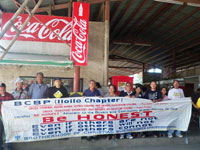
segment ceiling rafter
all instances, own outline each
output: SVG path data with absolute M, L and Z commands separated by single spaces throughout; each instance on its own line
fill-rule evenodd
M 132 27 L 133 28 L 135 28 L 137 24 L 139 24 L 150 12 L 152 10 L 158 5 L 158 2 L 154 1 L 153 1 L 152 5 L 150 6 L 152 7 L 150 7 L 143 13 L 141 17 L 137 19 Z M 125 27 L 121 29 L 125 29 L 126 30 L 123 30 L 121 31 L 122 35 L 126 35 L 129 31 L 130 30 L 126 29 L 130 22 L 133 20 L 131 20 L 125 23 Z
M 116 15 L 120 5 L 122 1 L 119 1 L 116 6 L 113 13 L 111 14 L 110 21 L 111 22 Z
M 194 21 L 189 23 L 186 25 L 182 27 L 178 30 L 169 35 L 165 38 L 164 37 L 164 41 L 167 40 L 173 36 L 177 35 L 176 34 L 186 30 L 187 29 L 194 25 L 198 23 L 200 23 L 200 18 L 199 18 L 195 20 Z
M 125 53 L 127 52 L 134 47 L 135 47 L 135 45 L 131 45 L 133 46 L 130 46 L 126 48 L 123 46 L 120 47 L 120 48 L 116 50 L 114 54 L 117 55 L 122 55 L 121 52 L 122 50 L 124 54 Z M 125 49 L 124 50 L 124 48 L 125 48 Z
M 121 20 L 126 14 L 126 13 L 128 10 L 132 5 L 135 0 L 130 0 L 129 4 L 128 4 L 121 14 L 119 18 L 117 23 L 115 23 L 113 27 L 110 29 L 112 30 L 111 33 L 115 31 L 116 28 L 119 24 Z
M 199 50 L 199 48 L 196 52 L 195 50 L 196 54 L 191 54 L 191 52 L 187 53 L 189 52 L 186 52 L 186 51 L 181 54 L 179 54 L 176 58 L 176 65 L 177 65 L 181 62 L 183 62 L 188 59 L 193 59 L 194 58 L 196 60 L 200 59 L 200 55 L 197 54 Z M 172 67 L 173 63 L 170 59 L 166 59 L 165 61 L 160 62 L 160 64 L 162 64 L 164 66 L 170 66 L 171 65 Z
M 139 54 L 139 52 L 138 51 L 140 51 L 140 53 L 142 53 L 142 50 L 144 48 L 144 46 L 139 47 L 136 50 L 134 50 L 127 55 L 125 55 L 125 57 L 128 57 L 131 56 L 133 54 L 134 55 L 135 53 L 138 53 Z M 124 56 L 124 55 L 123 56 Z
M 155 61 L 153 62 L 157 61 L 158 62 L 158 61 L 163 59 L 165 56 L 165 58 L 171 55 L 172 54 L 168 52 L 172 52 L 170 51 L 171 50 L 176 49 L 176 51 L 181 52 L 179 51 L 183 51 L 196 46 L 199 45 L 200 45 L 200 42 L 196 42 L 198 43 L 194 43 L 188 46 L 184 47 L 180 49 L 175 48 L 177 47 L 177 46 L 170 48 L 171 49 L 169 50 L 166 50 L 164 51 L 155 55 L 154 55 L 151 57 L 147 59 L 144 59 L 146 63 L 147 62 L 149 61 L 150 62 Z M 192 39 L 196 39 L 196 40 L 200 38 L 200 36 L 194 38 Z M 156 59 L 155 58 L 161 55 L 163 55 L 163 57 L 160 57 Z M 186 43 L 184 42 L 180 44 L 182 44 L 182 45 Z M 191 39 L 187 40 L 190 41 L 191 41 Z M 156 63 L 158 64 L 160 63 Z M 155 60 L 152 60 L 153 59 Z
M 144 30 L 146 26 L 152 25 L 150 24 L 153 22 L 161 16 L 167 12 L 167 10 L 173 6 L 172 4 L 163 3 L 161 7 L 150 17 L 149 18 L 136 32 L 135 34 L 137 35 L 138 34 Z
M 186 7 L 186 5 L 182 5 L 177 9 L 175 9 L 172 13 L 168 13 L 170 14 L 159 23 L 160 24 L 154 25 L 156 26 L 152 28 L 157 29 L 161 28 L 164 24 L 165 24 L 172 18 L 180 12 Z M 150 29 L 147 28 L 145 35 L 149 35 L 153 34 L 154 30 Z
M 125 26 L 126 26 L 130 24 L 131 22 L 139 12 L 147 1 L 148 0 L 143 0 L 139 7 L 138 7 L 131 17 L 129 17 L 129 18 L 126 22 L 125 24 L 124 22 Z M 125 30 L 125 28 L 123 25 L 119 30 L 119 32 L 116 32 L 117 36 L 116 34 L 116 39 L 120 34 L 120 32 L 121 34 L 124 28 Z
M 97 16 L 97 20 L 98 22 L 101 18 L 101 16 L 103 16 L 105 6 L 104 3 L 102 3 Z
M 200 10 L 200 8 L 196 8 L 188 14 L 186 15 L 182 18 L 176 22 L 174 23 L 166 29 L 161 33 L 159 34 L 164 35 L 166 34 L 164 33 L 170 32 L 168 31 L 174 28 L 174 27 L 182 23 L 186 20 L 188 19 Z
M 187 32 L 186 32 L 177 39 L 181 39 L 186 36 L 191 34 L 192 32 L 199 31 L 200 30 L 200 26 L 198 26 L 196 27 L 191 30 Z M 173 39 L 169 42 L 172 43 L 176 41 L 178 40 L 176 39 L 177 38 Z

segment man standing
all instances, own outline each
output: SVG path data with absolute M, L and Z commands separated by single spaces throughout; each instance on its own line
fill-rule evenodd
M 127 82 L 124 90 L 120 92 L 119 96 L 122 97 L 126 97 L 131 98 L 134 94 L 132 90 L 131 91 L 131 86 L 132 86 L 130 82 Z
M 63 86 L 60 78 L 55 78 L 54 80 L 54 84 L 55 86 L 49 88 L 47 92 L 47 98 L 64 98 L 69 97 L 69 95 L 67 89 Z
M 96 84 L 95 80 L 90 80 L 89 83 L 89 88 L 84 91 L 83 96 L 90 97 L 100 96 L 99 97 L 101 96 L 99 90 L 98 90 L 95 88 Z M 93 136 L 87 136 L 87 140 L 90 141 L 91 141 L 92 137 Z
M 42 72 L 38 72 L 36 75 L 37 82 L 32 84 L 29 88 L 28 95 L 31 99 L 39 99 L 46 98 L 46 94 L 48 93 L 46 93 L 48 88 L 46 84 L 43 83 L 43 78 L 44 76 Z
M 131 91 L 131 86 L 132 86 L 130 82 L 127 82 L 124 90 L 120 92 L 119 96 L 121 97 L 125 97 L 130 98 L 135 94 Z M 131 133 L 127 133 L 126 138 L 129 139 L 133 139 L 133 135 L 132 137 Z M 124 133 L 120 135 L 120 139 L 124 139 L 125 134 Z
M 15 100 L 22 99 L 27 99 L 28 98 L 27 93 L 28 92 L 24 89 L 23 88 L 23 80 L 21 78 L 17 78 L 15 83 L 16 85 L 16 89 L 14 89 L 11 93 L 14 97 Z
M 99 91 L 95 88 L 96 84 L 95 80 L 90 80 L 89 83 L 89 88 L 88 89 L 84 91 L 83 96 L 90 97 L 97 96 L 101 96 Z
M 14 99 L 14 98 L 10 93 L 6 92 L 6 85 L 4 83 L 0 83 L 0 150 L 2 150 L 3 142 L 3 125 L 1 113 L 1 106 L 3 101 L 15 100 Z M 11 150 L 11 144 L 7 143 L 6 146 L 6 150 Z
M 151 101 L 153 102 L 161 101 L 162 100 L 162 96 L 161 92 L 156 89 L 157 86 L 155 81 L 151 81 L 150 86 L 151 89 L 146 91 L 145 95 L 144 96 L 145 99 L 153 100 Z
M 155 81 L 151 81 L 150 84 L 150 90 L 147 90 L 144 96 L 145 99 L 148 99 L 155 103 L 156 102 L 163 100 L 162 99 L 162 95 L 160 91 L 156 89 L 157 87 L 157 86 Z M 156 138 L 158 137 L 158 133 L 160 132 L 154 131 L 152 132 L 148 132 L 149 134 L 153 134 L 153 137 Z
M 184 94 L 183 90 L 180 88 L 179 87 L 179 82 L 178 80 L 174 80 L 173 87 L 174 85 L 174 88 L 169 90 L 168 97 L 168 99 L 173 100 L 183 98 L 185 97 Z M 168 138 L 172 138 L 173 136 L 174 130 L 169 130 L 168 133 Z M 180 133 L 182 132 L 178 130 L 176 132 L 176 136 L 181 138 L 184 136 Z

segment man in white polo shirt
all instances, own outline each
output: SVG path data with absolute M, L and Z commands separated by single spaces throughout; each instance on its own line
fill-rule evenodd
M 180 98 L 184 98 L 185 97 L 184 94 L 183 90 L 180 88 L 179 87 L 179 81 L 178 80 L 174 80 L 174 83 L 173 84 L 174 88 L 169 90 L 168 97 L 170 100 L 179 99 Z M 168 138 L 172 138 L 173 136 L 174 130 L 169 130 L 168 133 Z M 181 137 L 182 139 L 183 135 L 180 133 L 182 132 L 178 130 L 177 129 L 176 134 L 177 137 Z

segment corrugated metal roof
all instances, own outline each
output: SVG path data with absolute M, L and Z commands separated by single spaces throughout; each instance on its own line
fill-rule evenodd
M 161 67 L 173 67 L 173 51 L 176 51 L 176 64 L 177 68 L 182 68 L 182 67 L 200 64 L 200 14 L 200 7 L 172 4 L 154 1 L 154 0 L 121 0 L 110 2 L 110 56 L 120 56 L 124 58 L 124 60 L 110 60 L 109 65 L 113 67 L 109 69 L 110 75 L 116 74 L 127 75 L 141 71 L 141 69 L 131 69 L 135 66 L 134 61 L 139 61 L 145 64 L 146 67 L 150 65 Z M 103 13 L 100 12 L 103 3 L 97 3 L 95 4 L 91 4 L 90 9 L 90 21 L 103 21 Z M 3 11 L 10 12 L 14 12 L 18 9 L 13 2 L 13 0 L 0 0 L 0 7 Z M 53 11 L 53 15 L 67 16 L 67 9 Z M 41 7 L 52 5 L 53 0 L 44 0 Z M 63 4 L 68 2 L 71 0 L 54 0 L 54 4 Z M 34 5 L 34 0 L 31 0 L 29 6 L 31 9 Z M 130 69 L 126 68 L 120 69 L 113 66 L 132 67 Z M 132 59 L 132 63 L 124 61 L 127 59 Z M 146 46 L 144 45 L 152 42 L 152 46 Z M 24 0 L 18 0 L 21 4 Z M 47 14 L 45 11 L 41 14 Z M 140 45 L 135 45 L 134 43 L 138 44 Z M 136 67 L 142 65 L 137 65 Z

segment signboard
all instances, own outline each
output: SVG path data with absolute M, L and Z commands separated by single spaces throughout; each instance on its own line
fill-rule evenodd
M 51 99 L 34 99 L 7 101 L 3 102 L 2 107 L 2 114 L 7 143 L 8 142 L 22 142 L 46 140 L 73 137 L 88 136 L 108 134 L 117 134 L 129 132 L 159 131 L 176 130 L 187 131 L 189 125 L 191 114 L 191 109 L 192 107 L 190 98 L 185 98 L 161 102 L 153 103 L 150 100 L 133 98 L 111 97 L 106 98 L 90 97 L 75 97 L 73 98 Z
M 133 80 L 134 78 L 133 77 L 125 76 L 112 76 L 112 84 L 115 85 L 115 86 L 117 90 L 117 94 L 118 96 L 121 90 L 122 92 L 125 88 L 127 82 L 131 83 L 132 87 L 131 85 L 131 90 L 133 90 Z
M 56 16 L 38 15 L 33 15 L 36 17 L 44 23 L 47 27 L 45 27 L 33 17 L 31 19 L 27 25 L 19 36 L 17 40 L 24 41 L 30 41 L 49 42 L 59 42 L 59 43 L 63 42 L 62 40 L 68 42 L 66 43 L 71 43 L 72 20 L 72 19 L 73 18 Z M 20 14 L 14 22 L 14 26 L 18 29 L 20 29 L 23 23 L 26 19 L 28 16 L 28 14 Z M 2 30 L 15 13 L 3 13 L 2 16 L 2 21 L 1 30 Z M 2 39 L 7 40 L 12 40 L 13 38 L 16 34 L 16 32 L 12 26 L 11 26 Z M 48 26 L 50 29 L 59 35 L 62 39 L 60 39 L 53 33 L 47 28 Z
M 89 18 L 89 4 L 87 3 L 82 3 L 76 2 L 72 4 L 74 5 L 73 6 L 72 28 L 72 32 L 71 51 L 71 60 L 73 60 L 75 66 L 87 66 L 88 48 L 88 36 Z

